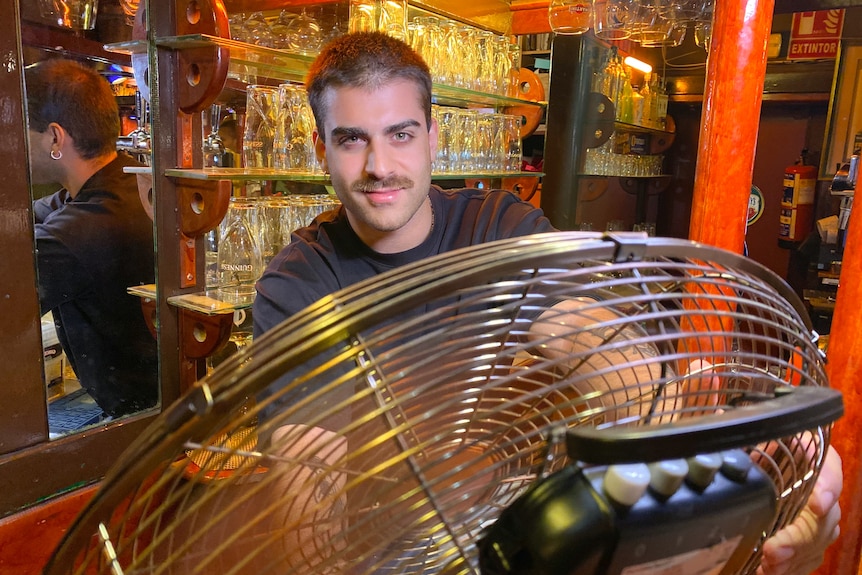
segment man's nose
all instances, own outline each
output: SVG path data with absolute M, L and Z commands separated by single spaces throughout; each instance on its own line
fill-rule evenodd
M 368 150 L 365 170 L 371 176 L 378 178 L 383 178 L 390 174 L 392 160 L 384 144 L 377 142 L 371 142 L 366 150 Z

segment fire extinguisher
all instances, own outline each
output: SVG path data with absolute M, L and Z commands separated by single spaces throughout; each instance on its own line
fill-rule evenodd
M 778 245 L 783 248 L 794 248 L 807 237 L 813 226 L 815 192 L 817 177 L 817 171 L 815 166 L 805 165 L 805 155 L 808 150 L 803 150 L 798 160 L 792 165 L 785 169 L 779 222 Z

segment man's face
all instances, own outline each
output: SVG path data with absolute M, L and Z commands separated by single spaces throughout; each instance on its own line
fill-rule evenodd
M 429 233 L 432 219 L 430 206 L 426 200 L 431 180 L 431 163 L 436 151 L 437 129 L 435 121 L 428 129 L 417 86 L 408 80 L 397 80 L 385 86 L 371 90 L 356 88 L 330 88 L 327 93 L 327 114 L 323 128 L 325 138 L 317 137 L 316 148 L 318 156 L 327 168 L 337 195 L 346 209 L 349 222 L 361 239 L 374 249 L 390 253 L 410 249 L 423 241 Z

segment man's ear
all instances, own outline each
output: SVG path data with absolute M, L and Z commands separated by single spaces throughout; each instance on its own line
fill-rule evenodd
M 316 157 L 320 165 L 324 172 L 328 172 L 328 167 L 326 161 L 326 145 L 323 137 L 319 134 L 317 130 L 314 130 L 312 136 Z
M 67 132 L 62 126 L 55 122 L 51 122 L 47 127 L 46 134 L 50 136 L 51 140 L 50 144 L 52 150 L 56 149 L 62 151 L 69 142 L 66 141 L 71 139 L 70 138 Z

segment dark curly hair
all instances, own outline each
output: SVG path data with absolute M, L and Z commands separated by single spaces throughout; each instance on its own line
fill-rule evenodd
M 322 138 L 327 110 L 327 90 L 332 87 L 354 87 L 372 89 L 396 79 L 413 81 L 419 89 L 421 105 L 425 111 L 426 123 L 430 129 L 432 82 L 428 65 L 411 47 L 402 41 L 381 32 L 358 32 L 344 35 L 330 42 L 322 51 L 312 65 L 307 76 L 306 85 L 309 102 Z
M 50 123 L 56 123 L 63 127 L 73 139 L 77 152 L 87 160 L 114 152 L 121 127 L 117 102 L 108 82 L 95 71 L 71 60 L 49 59 L 27 67 L 25 71 L 27 110 L 30 129 L 41 133 L 45 131 Z

